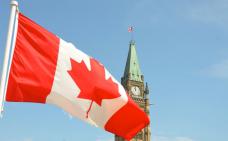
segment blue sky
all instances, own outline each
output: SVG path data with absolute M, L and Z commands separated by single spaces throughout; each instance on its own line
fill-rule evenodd
M 19 1 L 19 5 L 20 11 L 41 25 L 59 36 L 65 40 L 72 42 L 80 49 L 101 61 L 119 81 L 123 73 L 128 50 L 130 36 L 127 30 L 130 25 L 135 26 L 135 31 L 134 35 L 136 42 L 141 69 L 150 88 L 150 101 L 156 105 L 151 107 L 151 118 L 152 140 L 157 141 L 201 141 L 228 140 L 227 134 L 228 128 L 228 113 L 227 109 L 228 105 L 228 33 L 228 0 L 222 0 L 121 0 L 96 0 L 92 1 L 86 0 L 81 1 L 77 0 L 66 0 L 62 1 L 46 0 L 31 0 L 27 1 Z M 73 119 L 60 109 L 50 105 L 6 103 L 5 108 L 4 118 L 0 120 L 0 141 L 73 141 L 77 140 L 88 141 L 109 141 L 113 140 L 113 135 L 84 123 L 76 119 Z M 5 44 L 7 27 L 10 11 L 9 6 L 10 0 L 1 0 L 0 5 L 0 68 L 2 67 L 3 55 Z

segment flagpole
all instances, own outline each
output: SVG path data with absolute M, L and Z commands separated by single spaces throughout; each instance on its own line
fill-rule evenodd
M 10 56 L 10 50 L 13 37 L 11 36 L 13 35 L 14 23 L 18 6 L 18 2 L 14 0 L 12 0 L 10 6 L 11 4 L 11 11 L 9 21 L 8 32 L 6 41 L 6 45 L 4 57 L 2 72 L 1 76 L 0 87 L 0 116 L 2 117 L 3 110 L 3 106 L 4 102 L 6 81 L 8 79 L 7 77 L 7 73 L 9 70 L 8 68 Z
M 134 31 L 133 27 L 132 26 L 131 36 L 131 40 L 134 41 L 134 33 L 133 35 Z

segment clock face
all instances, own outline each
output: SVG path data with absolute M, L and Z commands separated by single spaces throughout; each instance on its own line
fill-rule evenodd
M 133 86 L 132 88 L 131 86 L 131 91 L 135 96 L 139 96 L 140 95 L 140 91 L 139 87 L 135 86 Z

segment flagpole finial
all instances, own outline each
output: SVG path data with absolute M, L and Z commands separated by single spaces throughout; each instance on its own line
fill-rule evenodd
M 12 6 L 18 6 L 18 2 L 16 0 L 12 0 L 11 3 Z

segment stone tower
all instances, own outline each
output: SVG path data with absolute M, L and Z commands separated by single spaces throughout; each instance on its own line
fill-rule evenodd
M 147 83 L 145 85 L 144 81 L 144 77 L 141 72 L 137 55 L 136 50 L 136 46 L 135 41 L 131 40 L 129 45 L 129 49 L 128 56 L 125 68 L 124 75 L 121 79 L 121 82 L 125 89 L 132 98 L 139 106 L 142 110 L 146 112 L 149 117 L 149 106 L 150 108 L 149 99 L 149 89 Z M 139 132 L 131 141 L 150 141 L 151 136 L 150 125 L 149 125 Z M 118 136 L 115 136 L 115 141 L 124 141 L 124 139 Z M 138 118 L 136 117 L 131 117 L 134 118 Z

